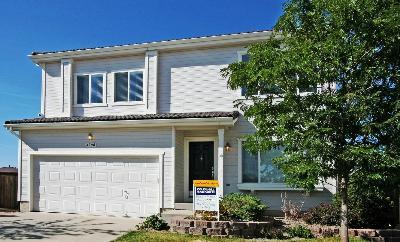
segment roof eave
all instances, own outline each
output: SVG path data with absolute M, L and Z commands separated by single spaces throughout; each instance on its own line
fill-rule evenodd
M 216 117 L 214 118 L 195 118 L 173 119 L 159 119 L 129 120 L 107 121 L 99 121 L 77 122 L 65 122 L 43 123 L 28 123 L 8 124 L 4 124 L 4 127 L 11 131 L 28 130 L 51 129 L 71 129 L 94 128 L 117 128 L 140 127 L 158 127 L 181 126 L 233 126 L 238 118 L 226 117 Z
M 44 62 L 48 62 L 71 58 L 86 58 L 103 56 L 106 57 L 142 53 L 148 50 L 170 50 L 175 49 L 196 48 L 232 44 L 230 45 L 239 44 L 243 44 L 260 41 L 268 40 L 272 36 L 272 31 L 261 31 L 263 32 L 244 33 L 238 34 L 204 37 L 195 38 L 155 42 L 127 45 L 108 47 L 103 47 L 91 49 L 87 49 L 67 51 L 63 51 L 51 53 L 28 55 L 34 63 L 38 64 Z

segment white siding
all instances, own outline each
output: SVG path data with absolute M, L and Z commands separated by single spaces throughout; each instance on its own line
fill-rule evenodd
M 222 78 L 220 70 L 233 62 L 237 61 L 237 51 L 244 48 L 233 47 L 229 48 L 207 49 L 165 53 L 160 53 L 159 59 L 159 97 L 158 101 L 160 112 L 184 112 L 207 111 L 229 111 L 233 110 L 233 102 L 237 97 L 237 91 L 228 90 L 227 85 L 227 80 Z
M 171 139 L 171 129 L 130 129 L 108 130 L 93 130 L 89 130 L 95 135 L 96 139 L 97 148 L 121 148 L 125 147 L 132 148 L 165 148 L 164 165 L 164 206 L 167 208 L 173 208 L 174 199 L 172 196 L 172 178 Z M 28 181 L 29 177 L 28 170 L 28 158 L 29 152 L 39 149 L 52 148 L 84 148 L 87 141 L 88 130 L 71 131 L 54 130 L 50 131 L 22 131 L 22 164 L 21 168 L 22 180 L 22 201 L 28 201 Z
M 63 103 L 62 96 L 62 90 L 63 88 L 62 83 L 61 70 L 61 66 L 59 62 L 55 63 L 46 63 L 46 73 L 45 75 L 46 79 L 45 102 L 45 111 L 46 117 L 58 117 L 62 116 L 62 107 Z
M 147 109 L 145 104 L 129 105 L 122 105 L 114 104 L 114 89 L 113 85 L 114 77 L 113 72 L 132 70 L 139 69 L 144 69 L 145 65 L 145 59 L 144 55 L 137 56 L 95 60 L 77 61 L 74 64 L 74 73 L 106 73 L 106 90 L 107 107 L 73 107 L 73 116 L 87 116 L 110 115 L 120 115 L 140 113 L 147 113 Z M 153 84 L 148 92 L 152 93 Z M 145 86 L 145 79 L 144 84 Z
M 238 139 L 243 137 L 245 135 L 255 132 L 254 126 L 241 115 L 235 126 L 225 132 L 225 142 L 229 142 L 233 148 L 228 152 L 224 152 L 224 193 L 226 194 L 236 192 L 247 192 L 245 191 L 239 191 L 237 186 L 238 182 L 238 151 Z M 330 203 L 332 199 L 332 194 L 326 189 L 323 191 L 317 191 L 307 195 L 301 192 L 293 191 L 286 191 L 288 199 L 294 202 L 304 202 L 303 209 L 304 210 L 324 202 Z M 271 210 L 280 211 L 282 206 L 281 195 L 282 191 L 255 191 L 255 195 L 262 199 L 267 204 Z

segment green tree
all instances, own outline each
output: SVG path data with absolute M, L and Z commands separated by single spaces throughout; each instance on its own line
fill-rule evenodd
M 283 155 L 273 161 L 283 171 L 287 183 L 292 186 L 312 190 L 321 179 L 336 178 L 338 182 L 338 192 L 341 202 L 341 235 L 343 241 L 348 241 L 348 224 L 347 213 L 349 180 L 352 174 L 361 174 L 369 179 L 386 179 L 399 171 L 400 163 L 400 88 L 399 84 L 400 38 L 400 8 L 397 0 L 292 0 L 285 4 L 284 13 L 280 18 L 269 41 L 249 46 L 247 51 L 251 59 L 247 62 L 234 63 L 222 70 L 222 75 L 229 78 L 228 85 L 231 89 L 246 88 L 246 101 L 237 100 L 237 104 L 243 111 L 245 116 L 253 122 L 257 129 L 256 133 L 247 137 L 246 148 L 253 151 L 284 147 Z

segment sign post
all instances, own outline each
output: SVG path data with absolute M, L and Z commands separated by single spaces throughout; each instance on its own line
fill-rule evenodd
M 194 216 L 199 213 L 204 215 L 206 213 L 213 217 L 216 217 L 219 221 L 219 194 L 218 188 L 219 190 L 219 185 L 218 180 L 193 180 L 193 206 Z

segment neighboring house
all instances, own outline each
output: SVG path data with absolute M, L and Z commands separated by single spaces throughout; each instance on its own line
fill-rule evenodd
M 321 186 L 314 192 L 306 195 L 285 185 L 281 174 L 272 164 L 270 160 L 280 152 L 274 151 L 251 155 L 241 148 L 242 137 L 255 131 L 255 127 L 234 108 L 233 101 L 242 98 L 240 90 L 228 90 L 226 79 L 221 76 L 220 70 L 229 64 L 246 58 L 246 45 L 266 40 L 272 35 L 270 31 L 254 32 L 115 46 L 50 52 L 34 52 L 30 57 L 42 70 L 41 118 L 6 121 L 5 127 L 19 136 L 19 188 L 18 197 L 22 211 L 47 211 L 136 216 L 145 216 L 165 210 L 189 207 L 192 200 L 192 179 L 218 179 L 221 185 L 221 194 L 236 192 L 251 192 L 263 199 L 275 212 L 281 209 L 281 193 L 286 191 L 290 200 L 305 201 L 303 209 L 331 200 L 331 193 Z

